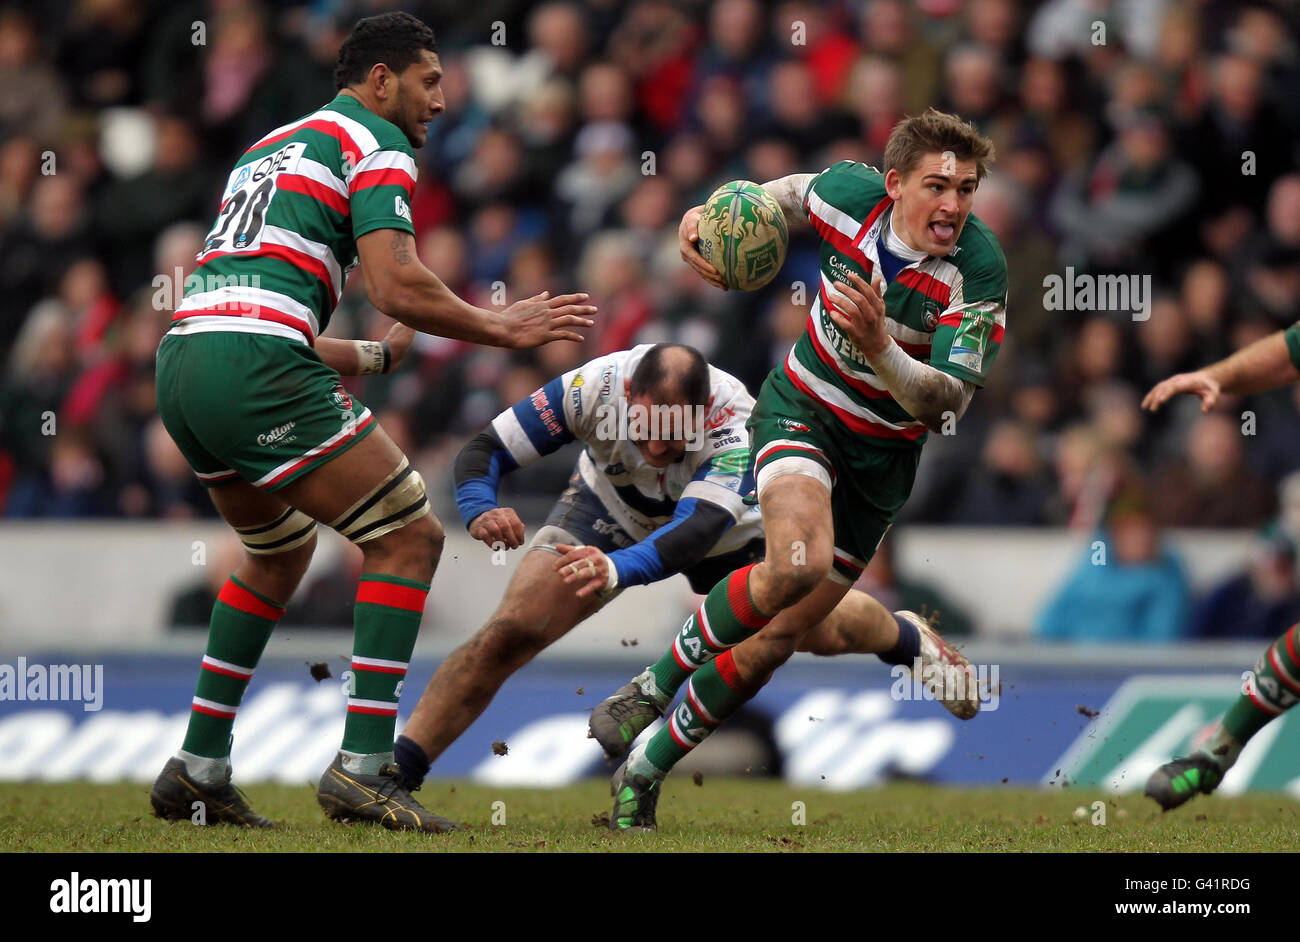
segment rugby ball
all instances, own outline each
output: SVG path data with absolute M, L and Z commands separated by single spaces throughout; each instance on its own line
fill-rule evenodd
M 784 215 L 776 201 L 759 185 L 750 181 L 738 180 L 723 184 L 710 195 L 699 218 L 697 249 L 706 260 L 716 268 L 729 288 L 745 291 L 757 290 L 772 281 L 784 263 L 788 246 L 788 232 Z

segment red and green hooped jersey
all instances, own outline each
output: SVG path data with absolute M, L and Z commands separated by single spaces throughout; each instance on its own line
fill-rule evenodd
M 406 137 L 398 127 L 370 111 L 357 99 L 341 93 L 322 109 L 270 132 L 242 156 L 229 176 L 216 221 L 196 259 L 199 265 L 187 280 L 186 294 L 173 318 L 172 334 L 231 330 L 276 335 L 311 343 L 326 327 L 342 291 L 346 275 L 356 263 L 356 238 L 382 227 L 414 233 L 410 208 L 418 167 Z
M 855 346 L 832 321 L 827 310 L 829 292 L 837 281 L 847 282 L 847 272 L 857 272 L 868 282 L 880 264 L 878 240 L 893 202 L 886 192 L 883 175 L 873 167 L 847 160 L 834 164 L 814 178 L 804 196 L 803 209 L 821 239 L 820 281 L 805 330 L 779 369 L 798 390 L 828 408 L 844 425 L 880 445 L 898 447 L 922 443 L 927 429 L 898 404 Z M 887 331 L 906 353 L 943 372 L 982 387 L 1004 336 L 1007 287 L 1006 261 L 994 235 L 974 214 L 969 216 L 953 251 L 944 257 L 928 256 L 905 266 L 885 288 Z

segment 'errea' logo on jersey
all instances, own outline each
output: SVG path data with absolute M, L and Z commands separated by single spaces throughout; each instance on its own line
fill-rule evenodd
M 401 195 L 394 196 L 395 202 L 394 211 L 397 216 L 404 219 L 409 222 L 412 222 L 411 211 L 409 206 Z

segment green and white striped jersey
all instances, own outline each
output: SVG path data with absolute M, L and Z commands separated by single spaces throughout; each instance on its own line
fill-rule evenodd
M 322 109 L 270 132 L 243 154 L 228 178 L 217 219 L 196 259 L 199 265 L 187 280 L 185 296 L 173 317 L 172 334 L 233 330 L 276 335 L 313 344 L 335 310 L 347 274 L 357 263 L 356 238 L 382 227 L 414 234 L 410 207 L 417 175 L 415 156 L 402 130 L 369 110 L 358 99 L 341 93 Z
M 780 368 L 795 387 L 827 408 L 849 428 L 889 448 L 923 444 L 926 428 L 895 401 L 856 346 L 835 324 L 828 313 L 829 295 L 836 282 L 848 282 L 848 272 L 856 272 L 868 282 L 880 265 L 878 242 L 893 202 L 886 192 L 883 175 L 877 169 L 846 159 L 815 176 L 804 195 L 803 209 L 821 239 L 820 283 L 805 330 Z M 885 287 L 887 331 L 905 352 L 939 370 L 982 387 L 1004 335 L 1007 279 L 1005 258 L 992 231 L 971 213 L 953 250 L 945 257 L 927 256 L 905 265 Z

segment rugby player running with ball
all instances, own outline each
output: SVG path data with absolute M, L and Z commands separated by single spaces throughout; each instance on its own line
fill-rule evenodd
M 685 682 L 687 695 L 656 734 L 635 747 L 612 781 L 615 798 L 611 829 L 655 829 L 660 784 L 673 766 L 756 693 L 844 597 L 867 564 L 908 497 L 927 431 L 950 431 L 966 410 L 976 388 L 984 384 L 1003 338 L 1007 284 L 1006 261 L 993 233 L 971 213 L 975 192 L 993 156 L 992 144 L 959 117 L 932 110 L 900 121 L 886 143 L 883 172 L 858 162 L 842 161 L 817 174 L 795 174 L 764 184 L 790 222 L 808 220 L 820 238 L 821 279 L 805 331 L 761 389 L 748 425 L 766 540 L 765 560 L 737 570 L 716 585 L 678 637 L 683 647 L 707 646 L 713 656 L 701 666 L 677 660 L 671 649 L 646 670 L 655 677 L 652 691 L 642 674 L 593 712 L 592 734 L 623 724 L 649 725 Z M 695 249 L 701 206 L 686 212 L 679 230 L 682 256 L 708 283 L 724 288 L 720 275 Z M 899 641 L 894 652 L 905 664 L 921 647 L 921 628 L 909 613 L 895 613 Z

